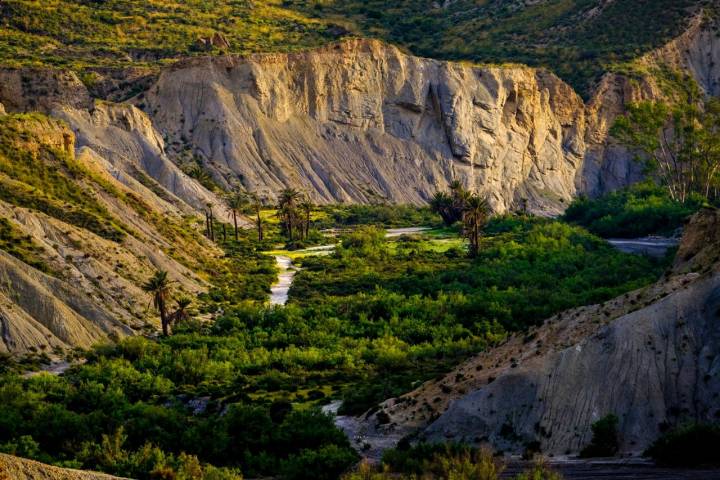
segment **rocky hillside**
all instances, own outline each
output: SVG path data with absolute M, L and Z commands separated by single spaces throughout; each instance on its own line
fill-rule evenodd
M 219 200 L 192 180 L 179 169 L 200 164 L 223 188 L 238 185 L 270 199 L 286 185 L 307 191 L 319 202 L 368 202 L 381 201 L 421 203 L 455 178 L 487 195 L 497 212 L 514 208 L 523 202 L 535 213 L 558 214 L 577 193 L 596 194 L 636 181 L 642 173 L 626 151 L 608 142 L 608 128 L 627 102 L 662 96 L 666 86 L 660 72 L 665 66 L 687 70 L 711 94 L 717 93 L 719 43 L 713 22 L 697 15 L 686 34 L 634 63 L 627 74 L 607 74 L 587 104 L 571 87 L 549 72 L 521 66 L 477 67 L 409 56 L 396 48 L 373 40 L 351 40 L 303 53 L 200 57 L 181 61 L 147 77 L 136 69 L 96 75 L 91 89 L 72 71 L 24 68 L 0 70 L 0 100 L 8 111 L 40 110 L 66 120 L 77 135 L 79 148 L 89 147 L 126 173 L 144 172 L 195 209 Z M 136 93 L 131 100 L 119 104 L 96 99 L 121 97 Z
M 667 428 L 689 421 L 711 422 L 719 415 L 717 397 L 720 393 L 720 328 L 720 211 L 707 209 L 697 214 L 688 224 L 674 267 L 657 284 L 601 304 L 570 310 L 551 318 L 525 334 L 512 337 L 503 344 L 471 359 L 438 381 L 429 382 L 410 394 L 385 402 L 381 414 L 370 415 L 356 435 L 361 441 L 384 446 L 405 436 L 433 441 L 460 441 L 478 444 L 487 442 L 505 452 L 520 453 L 529 445 L 538 443 L 543 453 L 557 455 L 576 454 L 591 441 L 591 423 L 610 413 L 619 416 L 620 453 L 639 454 Z
M 11 456 L 0 453 L 0 480 L 106 480 L 122 480 L 121 477 L 117 477 L 100 473 L 60 468 L 44 464 L 34 461 Z
M 142 172 L 133 176 L 122 170 L 112 155 L 105 156 L 87 147 L 76 149 L 75 136 L 64 122 L 37 114 L 27 115 L 0 115 L 0 279 L 0 352 L 21 353 L 42 350 L 48 353 L 73 346 L 87 347 L 108 336 L 124 335 L 154 327 L 155 316 L 148 308 L 148 297 L 139 286 L 158 269 L 167 270 L 181 291 L 196 292 L 205 288 L 204 273 L 208 262 L 221 253 L 197 235 L 195 210 Z M 118 133 L 113 139 L 119 143 L 122 138 Z

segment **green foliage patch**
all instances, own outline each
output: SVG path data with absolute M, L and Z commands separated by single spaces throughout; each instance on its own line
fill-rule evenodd
M 582 197 L 575 199 L 565 212 L 564 220 L 582 226 L 602 237 L 634 238 L 653 234 L 660 235 L 672 235 L 692 213 L 698 210 L 703 203 L 702 199 L 694 197 L 683 203 L 671 200 L 666 189 L 647 181 L 622 190 L 610 193 L 596 199 Z

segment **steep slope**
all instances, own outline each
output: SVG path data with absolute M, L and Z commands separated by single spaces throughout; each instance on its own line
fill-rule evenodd
M 121 480 L 123 478 L 100 473 L 61 468 L 26 459 L 12 456 L 0 453 L 0 480 L 110 480 Z
M 154 182 L 148 181 L 150 188 L 129 177 L 113 176 L 108 161 L 86 148 L 75 157 L 74 135 L 64 123 L 39 115 L 7 115 L 0 118 L 0 213 L 3 219 L 3 242 L 0 255 L 0 351 L 20 353 L 39 348 L 50 351 L 56 348 L 87 347 L 110 335 L 126 335 L 155 324 L 155 316 L 148 308 L 148 297 L 139 286 L 158 269 L 167 270 L 180 291 L 197 292 L 207 287 L 201 277 L 205 264 L 220 253 L 194 233 L 196 220 L 189 206 L 177 207 L 183 203 Z
M 667 428 L 688 421 L 713 421 L 718 413 L 717 397 L 720 393 L 720 330 L 717 323 L 720 310 L 720 211 L 707 209 L 696 215 L 688 225 L 674 268 L 653 287 L 625 295 L 604 304 L 574 309 L 549 319 L 542 325 L 468 361 L 440 380 L 428 383 L 408 395 L 386 402 L 381 409 L 386 415 L 369 416 L 359 434 L 372 444 L 373 439 L 385 435 L 396 441 L 407 434 L 432 441 L 464 441 L 477 444 L 487 442 L 506 452 L 520 453 L 528 445 L 538 442 L 543 452 L 556 455 L 577 454 L 591 439 L 591 423 L 612 412 L 619 417 L 620 449 L 622 453 L 640 453 Z

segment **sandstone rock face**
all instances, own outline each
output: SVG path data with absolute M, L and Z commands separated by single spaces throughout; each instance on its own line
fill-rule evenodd
M 177 145 L 195 150 L 222 179 L 238 178 L 247 189 L 260 191 L 270 197 L 287 184 L 307 191 L 319 201 L 369 202 L 380 199 L 420 204 L 454 178 L 488 195 L 495 210 L 508 210 L 521 198 L 528 198 L 530 207 L 543 212 L 558 212 L 577 191 L 575 178 L 586 151 L 584 104 L 578 95 L 552 74 L 529 68 L 477 68 L 409 56 L 377 41 L 356 40 L 301 54 L 206 58 L 185 61 L 163 72 L 143 100 L 156 126 Z
M 668 276 L 647 289 L 629 293 L 603 304 L 570 310 L 547 320 L 543 325 L 473 358 L 440 380 L 429 382 L 410 394 L 386 402 L 382 407 L 390 421 L 378 426 L 376 416 L 369 416 L 361 433 L 372 446 L 373 439 L 389 436 L 397 440 L 409 434 L 431 441 L 463 441 L 477 444 L 486 442 L 506 452 L 519 453 L 531 442 L 539 442 L 543 453 L 556 455 L 577 454 L 591 439 L 591 424 L 611 412 L 619 417 L 620 447 L 622 453 L 639 454 L 668 427 L 690 421 L 713 422 L 720 412 L 717 400 L 720 389 L 720 213 L 716 209 L 698 213 L 687 228 L 675 266 Z
M 608 129 L 629 102 L 663 97 L 660 88 L 651 77 L 636 81 L 613 73 L 606 76 L 587 106 L 570 87 L 550 73 L 526 67 L 475 67 L 408 56 L 393 47 L 372 40 L 355 40 L 304 53 L 203 58 L 181 62 L 161 73 L 157 83 L 141 100 L 157 128 L 168 136 L 176 150 L 190 149 L 205 160 L 209 168 L 228 184 L 237 178 L 248 189 L 262 191 L 268 198 L 287 185 L 308 191 L 319 201 L 367 202 L 379 199 L 420 204 L 454 178 L 487 195 L 496 211 L 511 209 L 524 198 L 536 213 L 558 213 L 576 193 L 596 195 L 640 180 L 643 172 L 625 149 L 608 140 Z M 714 57 L 720 52 L 711 27 L 696 22 L 682 38 L 655 54 L 656 61 L 687 69 L 703 84 L 715 74 Z
M 138 172 L 143 172 L 155 180 L 177 198 L 171 200 L 174 205 L 187 213 L 204 209 L 209 204 L 215 205 L 217 217 L 226 221 L 224 203 L 220 198 L 186 175 L 166 156 L 164 139 L 156 130 L 147 116 L 142 111 L 131 105 L 96 101 L 92 110 L 78 109 L 67 106 L 58 106 L 51 111 L 52 115 L 68 122 L 77 136 L 77 146 L 81 148 L 85 147 L 109 162 L 113 168 L 131 177 Z
M 122 478 L 100 473 L 61 468 L 26 459 L 0 453 L 0 480 L 123 480 Z

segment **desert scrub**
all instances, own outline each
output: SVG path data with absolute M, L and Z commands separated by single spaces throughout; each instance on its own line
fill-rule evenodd
M 0 119 L 0 199 L 15 205 L 40 211 L 60 220 L 91 231 L 102 237 L 115 241 L 121 241 L 126 235 L 126 228 L 114 218 L 92 193 L 82 187 L 82 182 L 91 180 L 86 170 L 67 152 L 57 145 L 43 138 L 45 134 L 61 144 L 64 133 L 69 134 L 60 123 L 38 115 L 8 115 Z M 45 128 L 51 130 L 44 134 Z
M 44 250 L 44 248 L 34 243 L 32 239 L 29 235 L 23 235 L 10 221 L 5 218 L 0 218 L 0 249 L 17 258 L 27 264 L 35 268 L 44 272 L 49 273 L 50 269 L 43 260 L 41 255 Z

